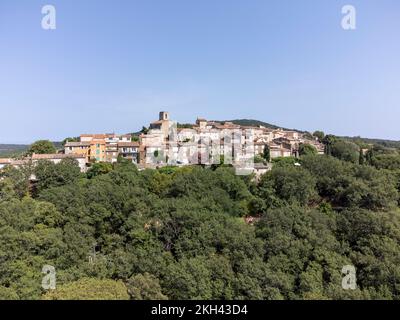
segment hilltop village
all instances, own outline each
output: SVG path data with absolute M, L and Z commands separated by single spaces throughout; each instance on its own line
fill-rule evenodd
M 309 137 L 298 131 L 279 129 L 273 129 L 261 126 L 242 126 L 231 122 L 209 121 L 199 117 L 194 124 L 182 126 L 171 120 L 168 112 L 160 111 L 158 120 L 150 123 L 149 128 L 137 135 L 129 134 L 81 134 L 79 138 L 72 141 L 66 141 L 64 149 L 55 154 L 34 154 L 28 159 L 1 159 L 0 167 L 7 165 L 19 166 L 27 161 L 36 162 L 40 160 L 48 160 L 57 163 L 66 158 L 76 159 L 82 172 L 86 171 L 93 162 L 106 162 L 113 163 L 122 158 L 135 163 L 140 169 L 160 167 L 170 165 L 181 166 L 199 164 L 208 165 L 222 162 L 234 165 L 244 161 L 254 164 L 254 158 L 263 155 L 267 149 L 270 158 L 298 156 L 300 144 L 308 144 L 314 146 L 319 154 L 324 154 L 324 146 L 317 139 Z M 259 169 L 267 169 L 267 167 L 257 164 Z

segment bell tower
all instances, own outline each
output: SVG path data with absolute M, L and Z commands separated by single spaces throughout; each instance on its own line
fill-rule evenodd
M 160 113 L 159 111 L 159 119 L 160 121 L 165 120 L 169 120 L 169 113 L 165 111 L 161 111 Z

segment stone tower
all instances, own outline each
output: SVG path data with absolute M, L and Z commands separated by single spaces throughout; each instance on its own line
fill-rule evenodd
M 162 120 L 169 120 L 169 113 L 165 111 L 161 111 L 160 113 L 159 111 L 159 118 L 160 122 Z

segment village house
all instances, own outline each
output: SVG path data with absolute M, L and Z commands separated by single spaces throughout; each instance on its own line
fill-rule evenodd
M 134 163 L 139 163 L 139 142 L 133 141 L 122 141 L 117 143 L 117 154 L 123 158 L 126 159 L 130 160 Z M 113 160 L 115 159 L 114 157 Z
M 65 154 L 77 154 L 82 155 L 84 156 L 87 163 L 90 161 L 90 152 L 89 154 L 90 146 L 90 142 L 84 141 L 80 141 L 76 142 L 68 142 L 65 144 L 65 148 L 64 150 Z
M 272 129 L 259 126 L 242 126 L 229 122 L 209 121 L 203 118 L 197 118 L 196 123 L 186 128 L 177 128 L 176 123 L 170 120 L 168 112 L 162 111 L 159 115 L 159 120 L 150 123 L 150 129 L 147 133 L 140 136 L 140 164 L 150 166 L 155 165 L 178 164 L 201 164 L 217 163 L 213 156 L 219 157 L 224 154 L 225 162 L 229 157 L 237 159 L 247 154 L 244 150 L 251 150 L 251 156 L 263 155 L 265 148 L 270 148 L 270 158 L 298 156 L 299 147 L 301 143 L 309 143 L 317 148 L 318 152 L 323 152 L 323 145 L 317 141 L 305 139 L 302 133 L 294 130 Z M 252 138 L 249 144 L 249 134 Z M 252 146 L 246 148 L 246 143 Z
M 270 169 L 270 165 L 254 164 L 254 157 L 262 156 L 268 147 L 270 158 L 299 156 L 299 148 L 302 143 L 307 143 L 314 146 L 319 154 L 324 154 L 324 145 L 318 141 L 307 138 L 300 132 L 294 130 L 274 129 L 258 126 L 243 126 L 227 121 L 223 122 L 207 120 L 203 118 L 197 118 L 194 124 L 178 128 L 177 123 L 171 120 L 167 111 L 160 111 L 158 120 L 150 123 L 149 130 L 138 137 L 138 141 L 132 141 L 131 134 L 118 135 L 113 133 L 99 134 L 81 134 L 78 141 L 66 141 L 63 154 L 50 154 L 44 155 L 34 154 L 30 157 L 22 160 L 6 159 L 0 159 L 0 169 L 8 165 L 17 167 L 29 163 L 35 163 L 40 160 L 47 160 L 57 163 L 66 158 L 71 158 L 77 160 L 81 171 L 85 172 L 90 164 L 96 162 L 106 162 L 113 163 L 117 162 L 119 157 L 126 159 L 136 164 L 141 168 L 153 168 L 168 165 L 174 165 L 178 166 L 200 164 L 208 165 L 219 164 L 222 158 L 225 164 L 231 164 L 235 167 L 250 168 L 257 176 Z
M 250 162 L 257 155 L 263 155 L 267 147 L 271 158 L 298 156 L 300 143 L 308 143 L 316 147 L 318 153 L 323 153 L 323 145 L 316 140 L 305 139 L 302 133 L 294 130 L 274 129 L 258 126 L 243 126 L 230 122 L 211 121 L 198 117 L 194 124 L 182 127 L 178 127 L 176 122 L 172 121 L 167 111 L 160 111 L 158 120 L 151 122 L 147 132 L 140 134 L 138 142 L 132 140 L 130 135 L 102 134 L 82 134 L 78 142 L 66 142 L 65 147 L 65 154 L 76 154 L 84 156 L 86 163 L 99 162 L 116 162 L 119 157 L 128 159 L 142 167 L 155 167 L 167 165 L 218 164 L 223 155 L 224 163 L 237 165 Z
M 131 160 L 135 163 L 137 163 L 139 159 L 139 142 L 133 142 L 130 134 L 121 135 L 113 134 L 84 134 L 80 135 L 80 141 L 76 142 L 66 142 L 64 149 L 65 154 L 80 154 L 85 156 L 85 160 L 87 164 L 94 162 L 108 162 L 112 163 L 117 162 L 119 156 Z
M 72 159 L 76 161 L 77 161 L 79 167 L 81 172 L 85 172 L 86 170 L 86 163 L 85 156 L 81 154 L 34 154 L 29 158 L 28 159 L 34 164 L 41 160 L 46 160 L 56 164 L 60 163 L 63 159 Z
M 44 160 L 49 161 L 55 164 L 59 163 L 64 159 L 72 159 L 77 161 L 79 167 L 81 172 L 86 172 L 87 169 L 86 164 L 85 155 L 81 154 L 33 154 L 32 156 L 23 158 L 23 159 L 0 158 L 0 169 L 2 169 L 8 165 L 18 168 L 29 165 L 36 165 L 40 161 Z M 32 176 L 31 179 L 35 179 Z

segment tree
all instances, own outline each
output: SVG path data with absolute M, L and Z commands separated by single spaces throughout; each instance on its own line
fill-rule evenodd
M 132 134 L 131 136 L 131 140 L 134 142 L 139 142 L 139 140 L 140 140 L 138 135 L 136 134 Z
M 138 274 L 130 278 L 127 283 L 128 292 L 132 300 L 165 300 L 168 298 L 161 291 L 161 286 L 160 288 L 159 280 L 154 276 L 148 273 Z
M 264 163 L 265 159 L 259 155 L 255 155 L 254 160 L 253 158 L 254 163 Z
M 342 140 L 336 140 L 331 146 L 331 154 L 335 157 L 342 160 L 351 162 L 355 163 L 359 163 L 359 154 L 360 148 L 355 144 L 354 143 Z
M 299 146 L 299 154 L 300 156 L 311 155 L 316 155 L 318 152 L 316 148 L 312 145 L 305 143 L 301 143 Z
M 139 170 L 130 162 L 114 163 L 112 171 L 98 173 L 90 179 L 81 173 L 72 159 L 61 163 L 38 162 L 36 169 L 38 193 L 33 198 L 29 196 L 29 170 L 8 167 L 0 170 L 0 299 L 165 299 L 260 299 L 400 299 L 400 216 L 398 212 L 400 174 L 397 151 L 374 149 L 373 165 L 361 165 L 325 155 L 303 155 L 301 159 L 283 158 L 274 161 L 272 169 L 256 181 L 250 177 L 236 176 L 233 168 L 216 165 L 213 169 L 194 166 Z M 57 288 L 46 293 L 41 286 L 42 268 L 46 264 L 56 266 Z M 357 271 L 357 290 L 343 290 L 341 269 L 344 265 L 353 265 Z M 243 216 L 255 218 L 251 222 Z
M 398 192 L 396 189 L 396 178 L 393 174 L 367 166 L 362 166 L 343 161 L 329 156 L 307 156 L 302 159 L 302 167 L 310 171 L 316 180 L 317 191 L 322 198 L 329 200 L 334 206 L 343 207 L 359 207 L 377 210 L 388 209 L 395 205 L 398 198 Z
M 122 281 L 117 281 L 109 279 L 104 279 L 104 280 L 92 278 L 82 278 L 82 279 L 72 282 L 60 285 L 54 290 L 49 291 L 43 295 L 43 300 L 128 300 L 129 298 L 126 287 Z
M 309 132 L 307 131 L 303 133 L 303 138 L 310 140 L 314 140 L 314 136 Z
M 100 162 L 98 163 L 93 163 L 90 168 L 86 173 L 88 178 L 90 179 L 96 176 L 109 173 L 110 172 L 113 170 L 113 167 L 111 163 L 104 162 Z
M 34 173 L 38 181 L 37 184 L 37 191 L 39 192 L 43 190 L 48 188 L 60 186 L 76 182 L 77 179 L 81 177 L 80 167 L 75 159 L 67 159 L 62 159 L 59 163 L 55 164 L 49 161 L 45 160 L 39 161 L 34 169 Z
M 322 142 L 325 136 L 324 132 L 322 131 L 318 131 L 318 130 L 314 132 L 313 135 L 314 137 L 318 138 L 318 141 Z
M 365 163 L 365 156 L 363 151 L 360 147 L 359 156 L 359 164 L 362 165 Z
M 174 299 L 212 299 L 212 298 L 225 300 L 232 299 L 232 288 L 234 280 L 234 274 L 229 262 L 226 258 L 220 257 L 214 255 L 209 257 L 199 256 L 191 258 L 184 258 L 175 264 L 171 264 L 165 277 L 164 284 L 167 288 L 168 296 Z
M 332 151 L 332 147 L 333 143 L 338 139 L 333 135 L 328 134 L 327 136 L 326 134 L 322 141 L 325 147 L 325 154 L 330 155 L 331 155 Z
M 12 180 L 8 178 L 4 179 L 1 179 L 0 182 L 0 202 L 2 201 L 6 201 L 15 198 L 16 193 L 15 192 Z
M 277 157 L 272 159 L 272 163 L 273 163 L 275 167 L 281 166 L 279 167 L 286 166 L 294 166 L 297 161 L 298 160 L 294 157 Z
M 263 158 L 268 162 L 270 162 L 271 158 L 270 160 L 270 149 L 268 145 L 265 145 L 263 151 Z
M 17 294 L 13 289 L 8 287 L 0 286 L 0 300 L 18 300 L 19 298 Z
M 4 169 L 0 170 L 0 184 L 3 185 L 2 192 L 6 192 L 7 189 L 8 192 L 13 191 L 17 197 L 21 198 L 29 194 L 30 188 L 30 178 L 32 174 L 33 170 L 33 166 L 31 162 L 28 163 L 17 168 L 10 166 L 6 166 Z
M 143 134 L 147 134 L 149 130 L 149 129 L 144 126 L 142 126 L 142 128 L 140 132 Z
M 381 169 L 392 170 L 392 171 L 396 170 L 400 170 L 400 155 L 398 154 L 376 154 L 372 156 L 371 156 L 369 164 L 370 164 L 377 168 L 377 169 Z
M 269 206 L 278 204 L 277 200 L 281 200 L 289 203 L 298 202 L 303 205 L 308 204 L 317 195 L 315 190 L 316 184 L 315 178 L 306 170 L 292 166 L 286 166 L 282 167 L 275 167 L 269 172 L 262 176 L 259 186 L 259 193 L 262 198 L 264 198 Z
M 51 141 L 47 140 L 41 140 L 34 142 L 29 148 L 27 152 L 28 155 L 32 155 L 33 153 L 38 154 L 51 154 L 56 153 L 56 149 L 54 145 Z

